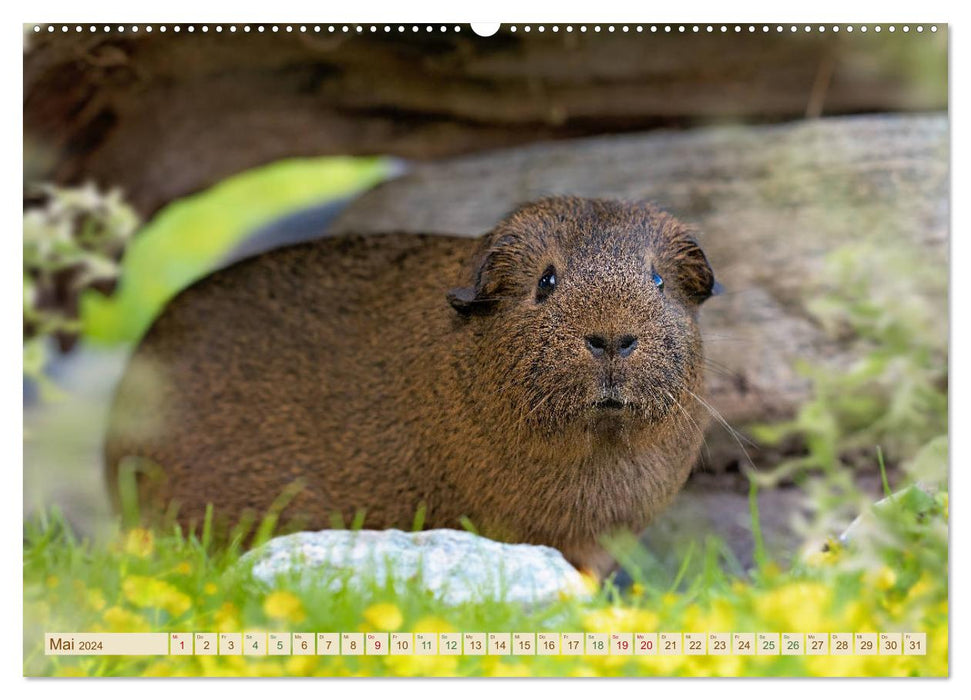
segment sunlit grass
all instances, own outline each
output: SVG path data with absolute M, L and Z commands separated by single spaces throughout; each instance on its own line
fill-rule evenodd
M 25 674 L 36 675 L 530 675 L 542 676 L 713 675 L 791 676 L 946 675 L 948 670 L 947 499 L 943 493 L 925 500 L 902 498 L 871 513 L 880 535 L 845 546 L 836 543 L 783 571 L 767 557 L 743 578 L 729 575 L 718 565 L 718 544 L 710 540 L 702 556 L 709 560 L 701 573 L 689 580 L 680 576 L 673 587 L 667 577 L 637 570 L 633 586 L 621 592 L 609 580 L 587 600 L 570 597 L 532 610 L 502 600 L 449 608 L 409 583 L 395 593 L 386 580 L 334 594 L 280 581 L 272 588 L 259 583 L 240 567 L 237 548 L 219 548 L 176 530 L 159 534 L 137 528 L 119 532 L 107 543 L 79 542 L 56 513 L 27 527 L 24 568 L 25 604 Z M 927 656 L 712 656 L 304 657 L 56 657 L 43 655 L 42 634 L 49 631 L 126 632 L 240 632 L 253 630 L 307 632 L 369 631 L 442 632 L 452 631 L 737 632 L 927 632 Z

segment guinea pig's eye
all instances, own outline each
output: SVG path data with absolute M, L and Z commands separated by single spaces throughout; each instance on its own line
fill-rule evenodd
M 545 270 L 537 285 L 537 292 L 536 297 L 537 301 L 542 301 L 554 291 L 557 283 L 555 266 L 549 265 Z
M 659 291 L 663 291 L 664 286 L 664 282 L 662 278 L 656 271 L 652 271 L 652 281 L 659 290 Z

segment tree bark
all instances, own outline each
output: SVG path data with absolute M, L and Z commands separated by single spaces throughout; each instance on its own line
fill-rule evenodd
M 805 115 L 946 109 L 947 31 L 887 35 L 807 32 L 719 31 L 636 32 L 636 27 L 581 31 L 510 32 L 507 27 L 491 38 L 476 37 L 468 28 L 385 34 L 383 25 L 376 31 L 321 33 L 265 29 L 230 32 L 229 28 L 174 32 L 171 24 L 166 32 L 78 32 L 30 34 L 24 63 L 25 180 L 77 184 L 90 179 L 102 186 L 121 186 L 144 217 L 175 198 L 198 191 L 234 173 L 281 158 L 331 154 L 389 154 L 422 160 L 544 140 L 731 121 L 781 121 Z

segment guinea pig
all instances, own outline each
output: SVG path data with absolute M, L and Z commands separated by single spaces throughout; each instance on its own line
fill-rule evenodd
M 105 448 L 108 481 L 117 505 L 123 464 L 135 475 L 141 511 L 151 517 L 169 510 L 186 527 L 198 527 L 209 503 L 225 522 L 266 512 L 283 493 L 290 493 L 280 520 L 310 530 L 354 520 L 365 528 L 411 528 L 417 517 L 424 527 L 459 528 L 470 521 L 484 537 L 554 546 L 574 565 L 604 575 L 614 563 L 601 545 L 604 537 L 622 530 L 639 531 L 676 495 L 697 459 L 708 414 L 703 402 L 703 349 L 698 323 L 698 308 L 716 289 L 712 269 L 689 228 L 651 204 L 555 196 L 522 206 L 480 238 L 401 234 L 331 237 L 268 252 L 213 274 L 176 296 L 142 339 L 116 392 Z

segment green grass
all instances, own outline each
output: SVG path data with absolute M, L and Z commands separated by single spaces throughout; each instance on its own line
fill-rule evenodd
M 447 608 L 411 583 L 401 582 L 397 594 L 388 581 L 373 581 L 362 589 L 331 594 L 282 579 L 272 588 L 259 583 L 239 566 L 239 538 L 230 546 L 214 547 L 205 531 L 198 537 L 179 532 L 153 533 L 137 528 L 119 532 L 104 543 L 79 541 L 56 512 L 26 525 L 24 553 L 25 675 L 143 676 L 195 675 L 504 675 L 565 676 L 579 675 L 796 676 L 946 675 L 948 670 L 947 494 L 895 498 L 869 513 L 870 527 L 860 530 L 848 547 L 831 541 L 830 548 L 782 570 L 763 554 L 760 563 L 743 578 L 729 575 L 720 559 L 721 544 L 713 538 L 683 553 L 683 564 L 673 580 L 664 572 L 634 569 L 635 584 L 622 593 L 609 580 L 587 599 L 569 598 L 532 610 L 501 601 Z M 747 631 L 751 632 L 924 631 L 929 635 L 927 656 L 837 656 L 453 657 L 55 657 L 43 655 L 42 640 L 45 631 L 181 631 L 256 631 L 286 632 L 389 631 L 631 631 Z M 697 574 L 687 577 L 688 563 L 698 550 L 704 563 Z

